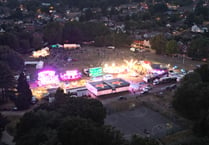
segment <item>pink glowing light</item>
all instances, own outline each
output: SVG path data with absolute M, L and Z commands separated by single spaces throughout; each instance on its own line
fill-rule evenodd
M 69 70 L 64 73 L 60 73 L 60 79 L 64 81 L 73 80 L 77 80 L 81 78 L 81 73 L 76 70 L 70 70 L 72 71 Z
M 155 69 L 153 69 L 152 72 L 153 73 L 161 74 L 165 73 L 165 70 Z
M 38 84 L 39 86 L 48 85 L 57 84 L 59 83 L 59 79 L 57 74 L 56 76 L 56 72 L 52 70 L 45 70 L 38 73 Z

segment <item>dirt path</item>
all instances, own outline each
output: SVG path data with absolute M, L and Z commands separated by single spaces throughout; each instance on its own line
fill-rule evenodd
M 2 142 L 8 145 L 15 145 L 15 143 L 13 141 L 13 136 L 9 135 L 6 130 L 4 131 L 3 132 L 1 140 Z

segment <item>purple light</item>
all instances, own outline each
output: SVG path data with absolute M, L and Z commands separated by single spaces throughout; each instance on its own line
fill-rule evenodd
M 76 80 L 81 78 L 81 73 L 80 73 L 76 70 L 70 70 L 72 71 L 69 70 L 64 73 L 60 73 L 60 79 L 64 81 L 72 80 Z
M 162 74 L 166 72 L 164 70 L 154 69 L 153 68 L 152 73 Z
M 56 76 L 56 72 L 52 70 L 45 70 L 38 73 L 38 82 L 39 86 L 48 85 L 55 84 L 59 83 L 59 79 L 57 74 Z

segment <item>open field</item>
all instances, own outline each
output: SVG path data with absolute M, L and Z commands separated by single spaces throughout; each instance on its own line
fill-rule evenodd
M 152 52 L 138 52 L 136 53 L 129 50 L 129 48 L 123 48 L 109 49 L 105 47 L 84 46 L 78 49 L 69 50 L 65 50 L 61 48 L 57 49 L 50 49 L 50 54 L 48 57 L 44 58 L 38 58 L 34 60 L 42 60 L 45 62 L 45 66 L 48 67 L 53 67 L 59 70 L 74 69 L 82 70 L 82 69 L 86 68 L 104 66 L 104 64 L 110 64 L 114 63 L 117 65 L 123 64 L 125 59 L 126 60 L 131 60 L 131 59 L 140 61 L 141 60 L 146 60 L 150 61 L 154 63 L 160 63 L 164 65 L 171 64 L 171 66 L 177 65 L 181 68 L 187 69 L 187 70 L 195 68 L 197 64 L 201 64 L 203 62 L 194 61 L 184 58 L 186 59 L 175 57 L 171 57 L 159 55 L 157 55 Z M 73 59 L 69 62 L 66 60 L 69 58 Z M 31 60 L 31 58 L 26 57 L 26 60 Z

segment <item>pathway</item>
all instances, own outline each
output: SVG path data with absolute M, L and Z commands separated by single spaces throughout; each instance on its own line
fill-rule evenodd
M 15 145 L 15 143 L 13 141 L 13 136 L 9 135 L 7 131 L 3 131 L 2 138 L 1 137 L 1 142 L 2 142 L 8 145 Z

